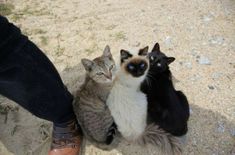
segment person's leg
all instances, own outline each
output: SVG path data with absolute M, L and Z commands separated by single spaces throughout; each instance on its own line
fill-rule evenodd
M 37 46 L 21 34 L 20 30 L 12 24 L 8 22 L 6 18 L 0 16 L 0 94 L 1 94 L 14 101 L 38 117 L 54 122 L 54 142 L 52 146 L 58 148 L 60 147 L 61 141 L 60 135 L 68 133 L 73 135 L 72 138 L 77 137 L 78 135 L 78 130 L 74 122 L 75 118 L 72 107 L 73 98 L 64 85 L 57 71 L 53 65 Z M 71 146 L 74 147 L 74 142 Z

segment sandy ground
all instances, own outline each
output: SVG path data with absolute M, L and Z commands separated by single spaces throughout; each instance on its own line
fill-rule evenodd
M 177 80 L 176 87 L 184 91 L 188 97 L 191 108 L 191 116 L 189 122 L 188 142 L 185 148 L 185 155 L 230 155 L 235 143 L 235 20 L 235 0 L 229 0 L 161 0 L 72 0 L 68 1 L 60 0 L 0 0 L 0 11 L 3 5 L 8 11 L 4 13 L 10 20 L 20 27 L 24 33 L 44 51 L 59 71 L 71 91 L 75 90 L 79 85 L 83 71 L 80 65 L 80 59 L 86 57 L 93 58 L 101 53 L 105 45 L 109 44 L 114 55 L 118 55 L 120 48 L 130 49 L 143 47 L 147 45 L 151 47 L 157 40 L 160 44 L 162 49 L 167 55 L 176 57 L 176 61 L 171 65 L 171 69 Z M 16 104 L 0 96 L 0 155 L 9 155 L 8 151 L 16 155 L 37 154 L 45 155 L 50 141 L 50 123 L 32 116 Z M 104 152 L 88 144 L 86 148 L 86 155 L 131 155 L 156 154 L 151 151 L 123 143 L 118 149 L 110 152 Z

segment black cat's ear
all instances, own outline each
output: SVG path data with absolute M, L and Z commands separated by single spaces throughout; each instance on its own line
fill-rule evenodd
M 167 63 L 168 65 L 174 61 L 176 59 L 173 57 L 167 57 Z
M 160 47 L 159 43 L 156 43 L 153 48 L 152 51 L 153 52 L 159 52 L 160 51 Z
M 142 49 L 140 49 L 138 55 L 142 56 L 146 56 L 148 53 L 148 48 L 150 47 L 147 46 Z
M 103 52 L 103 56 L 107 57 L 112 58 L 112 54 L 111 54 L 109 45 L 106 45 L 106 46 Z
M 91 71 L 94 64 L 94 62 L 88 59 L 85 58 L 81 60 L 82 63 L 86 71 Z
M 131 52 L 121 49 L 120 53 L 121 57 L 121 63 L 123 63 L 125 59 L 127 59 L 133 56 L 132 54 L 129 53 Z

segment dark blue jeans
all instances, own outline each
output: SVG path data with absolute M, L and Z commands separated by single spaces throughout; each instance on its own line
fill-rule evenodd
M 62 124 L 70 120 L 75 118 L 72 107 L 72 102 L 73 98 L 64 85 L 55 67 L 50 61 L 36 45 L 29 40 L 26 36 L 22 35 L 20 29 L 8 22 L 6 18 L 0 15 L 0 94 L 14 101 L 29 111 L 33 114 L 39 117 L 59 124 L 62 123 Z

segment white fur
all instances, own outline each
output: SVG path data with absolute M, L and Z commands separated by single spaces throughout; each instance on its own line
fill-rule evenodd
M 107 100 L 107 104 L 116 123 L 118 127 L 118 129 L 124 137 L 128 140 L 133 141 L 140 137 L 144 131 L 146 127 L 147 111 L 147 100 L 145 94 L 143 94 L 140 90 L 140 85 L 143 80 L 144 80 L 145 76 L 146 75 L 144 75 L 138 78 L 134 77 L 133 77 L 129 74 L 124 73 L 121 68 L 117 73 L 113 88 L 112 89 Z M 146 70 L 145 74 L 148 72 Z

